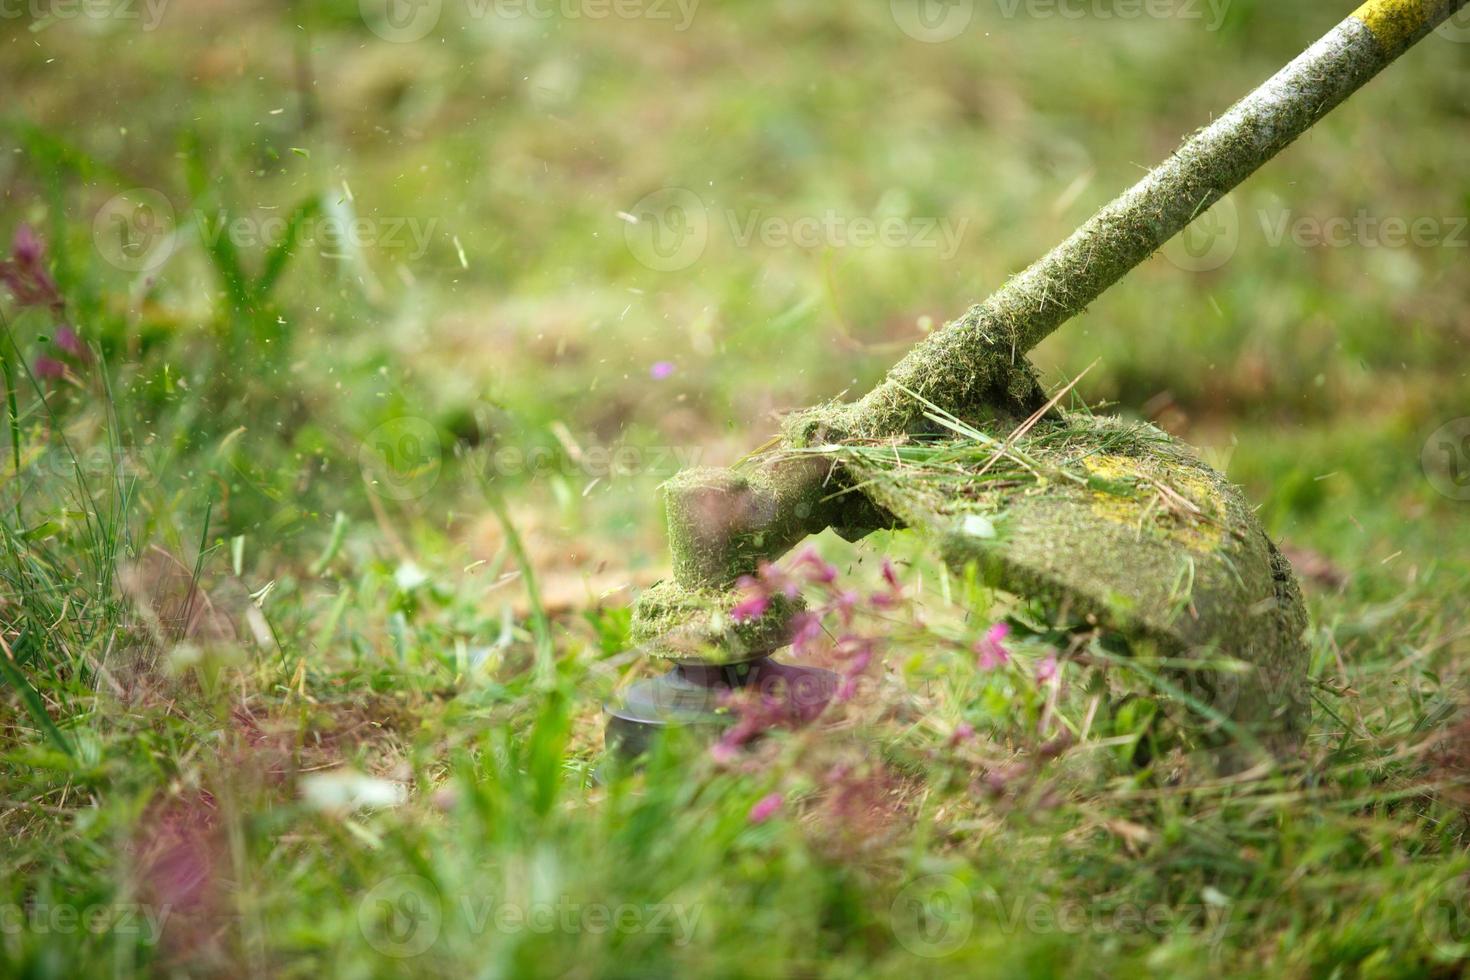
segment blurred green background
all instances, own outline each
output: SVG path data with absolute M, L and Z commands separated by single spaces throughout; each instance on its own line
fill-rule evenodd
M 123 959 L 262 972 L 305 950 L 343 973 L 373 974 L 346 912 L 313 931 L 306 908 L 339 908 L 398 860 L 419 873 L 447 853 L 466 868 L 554 843 L 449 843 L 399 825 L 287 825 L 295 790 L 265 783 L 231 802 L 195 756 L 204 732 L 256 744 L 223 693 L 235 685 L 248 712 L 277 712 L 296 767 L 320 733 L 393 716 L 391 747 L 354 736 L 331 759 L 438 780 L 573 780 L 577 807 L 596 807 L 597 705 L 588 697 L 549 715 L 522 668 L 553 645 L 568 692 L 605 692 L 643 668 L 624 649 L 627 598 L 667 568 L 656 485 L 683 464 L 729 464 L 773 435 L 780 412 L 869 387 L 904 350 L 1025 266 L 1350 11 L 1322 0 L 873 0 L 449 0 L 270 3 L 235 0 L 18 0 L 0 7 L 0 241 L 34 227 L 88 357 L 61 357 L 56 314 L 9 307 L 17 405 L 6 546 L 17 559 L 0 606 L 7 642 L 50 635 L 5 711 L 9 827 L 24 844 L 3 870 L 12 897 L 51 888 L 111 897 L 137 877 L 121 841 L 201 786 L 236 820 L 222 849 L 243 927 Z M 1370 756 L 1444 718 L 1468 653 L 1470 405 L 1470 25 L 1463 16 L 1428 40 L 1036 352 L 1047 383 L 1058 386 L 1097 361 L 1077 391 L 1087 403 L 1157 421 L 1245 487 L 1310 584 L 1318 681 L 1372 700 L 1342 729 Z M 864 917 L 865 884 L 812 857 L 801 837 L 748 839 L 717 832 L 721 853 L 766 853 L 767 864 L 720 869 L 718 854 L 691 865 L 766 916 L 778 895 L 791 922 L 732 915 L 689 950 L 511 951 L 498 970 L 532 973 L 589 962 L 588 974 L 704 968 L 733 974 L 793 963 L 840 973 L 871 957 L 895 974 L 914 968 Z M 170 564 L 205 585 L 249 651 L 188 688 L 189 722 L 173 722 L 142 666 L 111 682 L 94 669 L 140 603 L 163 620 Z M 1356 884 L 1360 932 L 1269 916 L 1232 953 L 1245 971 L 1283 954 L 1305 973 L 1341 962 L 1388 969 L 1373 953 L 1420 910 L 1388 910 L 1397 877 Z M 716 801 L 678 799 L 673 776 L 644 816 L 696 854 L 700 816 L 738 826 L 758 786 L 736 781 Z M 1232 867 L 1261 894 L 1301 880 L 1311 846 L 1351 867 L 1367 846 L 1321 817 L 1259 877 Z M 606 838 L 564 813 L 569 852 L 619 878 L 654 838 Z M 473 741 L 535 720 L 566 738 L 527 765 Z M 60 944 L 29 934 L 3 948 L 37 974 L 77 967 Z M 536 628 L 505 527 L 518 528 L 554 630 Z M 1087 952 L 1017 947 L 1016 972 L 1089 969 Z M 341 854 L 295 855 L 292 834 L 365 854 L 336 882 Z M 1115 880 L 1084 861 L 1032 869 L 1051 882 Z M 997 854 L 1026 852 L 982 814 L 965 827 Z M 1148 949 L 1099 939 L 1095 964 L 1138 965 Z M 62 444 L 102 462 L 81 498 Z M 463 686 L 488 643 L 501 673 L 490 687 Z M 753 922 L 775 935 L 765 959 L 740 959 Z M 484 950 L 468 942 L 433 964 L 467 969 Z M 1174 968 L 1209 971 L 1210 954 L 1188 945 Z M 899 536 L 885 545 L 924 568 L 921 546 Z M 1401 830 L 1396 813 L 1375 813 L 1382 847 Z M 60 378 L 24 382 L 45 357 L 65 366 Z M 821 543 L 853 566 L 877 552 Z M 49 756 L 36 704 L 59 722 Z M 1087 813 L 1072 829 L 1143 816 Z M 1000 962 L 993 932 L 969 962 Z M 1136 836 L 1113 856 L 1149 850 Z
M 385 419 L 408 413 L 451 429 L 468 415 L 515 445 L 553 445 L 552 423 L 597 446 L 676 446 L 723 463 L 763 440 L 775 413 L 869 385 L 908 346 L 1024 266 L 1340 17 L 1331 4 L 1231 2 L 861 4 L 529 1 L 250 5 L 119 2 L 105 15 L 5 20 L 6 215 L 67 236 L 70 273 L 111 292 L 107 314 L 89 337 L 151 394 L 147 422 L 168 400 L 155 389 L 161 361 L 199 390 L 227 389 L 196 441 L 250 422 L 244 440 L 263 453 L 347 445 Z M 1037 358 L 1055 382 L 1099 359 L 1084 395 L 1153 417 L 1231 459 L 1283 533 L 1291 532 L 1293 475 L 1342 474 L 1316 496 L 1392 493 L 1385 456 L 1412 460 L 1428 434 L 1466 404 L 1465 213 L 1466 28 L 1446 28 L 1231 198 L 1225 242 L 1162 254 L 1043 347 Z M 294 206 L 320 203 L 313 239 L 297 252 L 272 296 L 281 321 L 263 344 L 221 351 L 232 299 L 208 247 L 223 227 L 251 276 Z M 148 271 L 114 269 L 93 240 L 124 233 L 139 248 L 173 232 Z M 1383 246 L 1382 221 L 1432 221 L 1431 245 Z M 1356 229 L 1318 248 L 1293 229 L 1348 218 Z M 169 208 L 154 218 L 125 193 L 142 189 Z M 628 517 L 642 513 L 649 484 L 635 480 Z

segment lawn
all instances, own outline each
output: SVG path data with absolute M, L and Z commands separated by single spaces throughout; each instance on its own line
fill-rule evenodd
M 1150 422 L 1190 443 L 1244 493 L 1294 563 L 1309 605 L 1311 724 L 1298 752 L 1239 774 L 1212 771 L 1171 690 L 1144 681 L 1041 630 L 996 631 L 1032 614 L 1026 601 L 949 570 L 915 532 L 812 538 L 807 591 L 875 652 L 848 700 L 813 725 L 722 751 L 675 731 L 635 768 L 604 753 L 602 702 L 662 668 L 630 639 L 632 601 L 670 569 L 659 486 L 684 467 L 731 465 L 772 438 L 785 412 L 868 389 L 903 352 L 1005 281 L 1350 11 L 1322 0 L 960 0 L 944 5 L 765 0 L 98 1 L 0 4 L 0 214 L 5 422 L 0 444 L 0 976 L 1452 976 L 1470 956 L 1470 170 L 1470 21 L 1445 26 L 1034 353 L 1043 382 L 1076 406 Z

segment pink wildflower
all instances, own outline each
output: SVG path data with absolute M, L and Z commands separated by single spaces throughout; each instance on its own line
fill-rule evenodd
M 952 747 L 968 741 L 974 736 L 975 731 L 972 725 L 967 722 L 961 722 L 956 726 L 949 739 L 949 745 Z
M 1054 651 L 1047 654 L 1038 665 L 1036 671 L 1036 677 L 1038 682 L 1044 683 L 1051 680 L 1057 675 L 1058 667 L 1058 660 L 1057 655 Z
M 650 366 L 649 373 L 650 377 L 655 380 L 662 380 L 668 378 L 674 373 L 675 367 L 671 361 L 661 360 L 654 363 Z
M 73 327 L 65 323 L 60 323 L 57 328 L 52 339 L 58 349 L 64 353 L 84 363 L 88 360 L 89 352 Z
M 751 809 L 749 813 L 749 821 L 753 824 L 761 824 L 770 819 L 781 807 L 784 801 L 781 793 L 771 793 L 759 800 Z
M 848 672 L 858 672 L 866 668 L 872 661 L 875 651 L 874 644 L 871 639 L 855 635 L 849 634 L 841 637 L 835 649 L 834 654 L 846 662 Z
M 783 593 L 789 598 L 793 598 L 800 593 L 794 582 L 787 581 L 779 569 L 768 563 L 762 563 L 756 576 L 742 576 L 736 584 L 745 596 L 732 610 L 732 618 L 739 622 L 756 619 L 764 615 L 769 609 L 772 601 L 778 593 Z
M 816 583 L 830 584 L 836 580 L 838 572 L 835 566 L 823 560 L 813 546 L 807 546 L 794 558 L 790 564 L 793 571 L 802 570 L 809 581 Z
M 842 680 L 834 698 L 839 702 L 849 701 L 856 694 L 864 673 L 873 662 L 876 652 L 873 640 L 849 634 L 842 637 L 838 642 L 834 650 L 835 655 L 845 661 L 841 670 Z
M 809 612 L 802 612 L 793 618 L 793 628 L 791 642 L 794 653 L 800 656 L 808 654 L 813 646 L 823 635 L 822 619 L 819 615 Z
M 738 750 L 765 733 L 791 720 L 791 707 L 778 698 L 762 696 L 751 691 L 738 694 L 729 694 L 721 702 L 739 715 L 738 719 L 711 748 L 711 756 L 715 761 L 723 764 L 731 762 L 738 756 Z
M 832 607 L 838 614 L 844 626 L 851 625 L 856 608 L 860 601 L 860 595 L 853 591 L 842 591 L 833 600 Z
M 17 229 L 13 241 L 13 258 L 18 264 L 33 265 L 39 263 L 44 254 L 44 247 L 32 228 L 27 224 L 22 223 Z
M 21 224 L 15 233 L 10 260 L 0 261 L 0 278 L 21 306 L 45 306 L 59 310 L 64 304 L 55 282 L 44 267 L 44 246 L 29 225 Z
M 739 623 L 744 623 L 749 620 L 756 620 L 763 616 L 770 607 L 770 596 L 761 592 L 752 592 L 735 604 L 731 611 L 731 619 Z
M 979 657 L 979 667 L 983 670 L 996 670 L 1010 661 L 1010 655 L 1003 642 L 1010 630 L 1009 625 L 1002 621 L 993 625 L 982 639 L 975 644 L 975 651 Z
M 45 380 L 59 380 L 65 375 L 65 366 L 59 361 L 51 357 L 43 355 L 36 358 L 34 366 L 34 373 L 37 378 Z
M 781 593 L 790 598 L 795 598 L 800 592 L 800 583 L 778 566 L 768 562 L 762 562 L 758 572 L 757 580 L 770 593 Z

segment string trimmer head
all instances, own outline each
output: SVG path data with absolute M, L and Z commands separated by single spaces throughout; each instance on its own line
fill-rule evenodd
M 911 351 L 876 388 L 855 403 L 830 403 L 788 417 L 779 444 L 734 468 L 686 470 L 664 486 L 674 575 L 643 592 L 634 610 L 634 639 L 675 666 L 670 673 L 633 687 L 623 703 L 608 705 L 609 739 L 634 754 L 667 723 L 719 725 L 719 692 L 771 679 L 794 698 L 792 716 L 802 717 L 833 688 L 820 671 L 774 665 L 769 656 L 786 643 L 799 600 L 777 599 L 759 618 L 734 618 L 735 584 L 807 537 L 830 527 L 851 540 L 880 528 L 907 527 L 927 535 L 951 568 L 978 570 L 990 585 L 1041 604 L 1057 624 L 1108 631 L 1133 650 L 1146 648 L 1176 662 L 1230 665 L 1202 685 L 1231 684 L 1234 728 L 1275 749 L 1291 745 L 1305 722 L 1306 614 L 1289 564 L 1268 538 L 1241 493 L 1186 446 L 1152 426 L 1068 411 L 1044 394 L 1024 355 L 1470 0 L 1372 0 L 1179 150 L 1040 261 Z

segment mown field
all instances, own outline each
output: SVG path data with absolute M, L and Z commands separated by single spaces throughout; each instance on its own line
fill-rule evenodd
M 0 973 L 7 975 L 566 976 L 1450 976 L 1470 953 L 1470 727 L 1465 718 L 1470 602 L 1470 22 L 1443 29 L 1036 352 L 1045 380 L 1089 406 L 1153 422 L 1190 442 L 1245 491 L 1295 563 L 1310 605 L 1312 725 L 1299 755 L 1228 778 L 1202 769 L 1167 691 L 1112 697 L 1106 665 L 1015 637 L 1000 668 L 982 670 L 970 648 L 1020 604 L 946 572 L 915 534 L 813 540 L 845 590 L 883 592 L 888 558 L 902 594 L 861 608 L 856 627 L 879 652 L 852 702 L 809 730 L 772 733 L 734 756 L 671 737 L 638 772 L 606 764 L 601 702 L 657 668 L 629 642 L 630 600 L 668 571 L 658 484 L 686 465 L 729 465 L 773 436 L 781 413 L 871 385 L 905 349 L 993 289 L 1350 11 L 1321 1 L 828 3 L 806 0 L 351 3 L 109 2 L 0 9 L 0 224 L 5 412 L 0 500 Z

